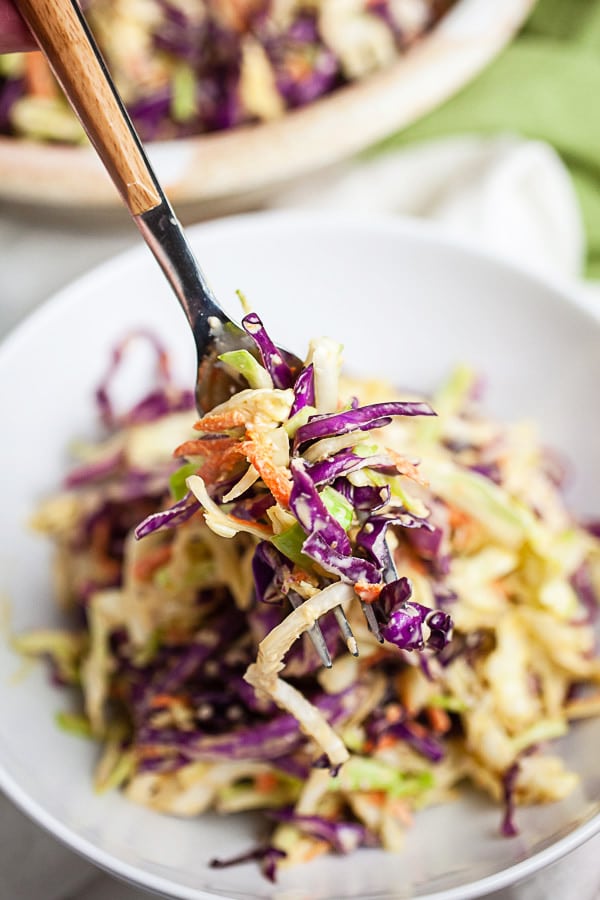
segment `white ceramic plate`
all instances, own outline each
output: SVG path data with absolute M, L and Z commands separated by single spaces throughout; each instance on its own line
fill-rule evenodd
M 385 220 L 360 222 L 295 214 L 279 214 L 236 219 L 192 230 L 192 239 L 219 295 L 231 308 L 234 289 L 241 286 L 277 337 L 302 352 L 310 335 L 329 332 L 345 341 L 347 359 L 356 373 L 376 373 L 408 386 L 433 387 L 461 359 L 475 365 L 489 381 L 488 410 L 501 417 L 536 417 L 545 440 L 578 462 L 571 500 L 581 513 L 600 512 L 598 400 L 600 324 L 563 291 L 443 237 L 423 225 Z M 204 900 L 210 897 L 263 900 L 399 900 L 408 896 L 442 900 L 466 900 L 507 884 L 553 861 L 600 828 L 600 720 L 580 724 L 562 744 L 565 756 L 582 777 L 580 788 L 564 803 L 519 812 L 520 836 L 510 840 L 498 836 L 500 811 L 480 795 L 419 814 L 402 856 L 364 850 L 352 857 L 323 859 L 285 874 L 277 886 L 270 886 L 252 865 L 221 871 L 206 868 L 211 856 L 235 855 L 253 844 L 256 820 L 207 816 L 189 822 L 166 817 L 129 804 L 118 792 L 97 798 L 89 787 L 95 748 L 56 729 L 52 716 L 68 699 L 49 685 L 41 668 L 16 683 L 9 682 L 19 663 L 3 642 L 0 651 L 1 716 L 0 721 L 0 784 L 29 815 L 73 848 L 121 877 L 171 897 Z M 0 520 L 0 592 L 11 599 L 16 630 L 53 622 L 48 547 L 24 527 L 37 499 L 55 488 L 66 468 L 68 442 L 93 430 L 92 393 L 114 343 L 131 328 L 142 325 L 158 332 L 173 350 L 180 376 L 191 383 L 194 362 L 185 322 L 147 251 L 143 247 L 93 271 L 47 304 L 6 341 L 0 350 L 0 407 L 3 412 L 3 514 Z M 135 388 L 131 370 L 125 388 Z
M 190 139 L 150 144 L 149 153 L 158 175 L 174 203 L 191 204 L 203 215 L 243 209 L 257 203 L 272 188 L 348 157 L 419 118 L 468 82 L 507 43 L 533 6 L 536 0 L 460 0 L 434 31 L 391 67 L 361 82 L 348 86 L 276 121 Z M 54 146 L 0 137 L 0 198 L 65 208 L 114 207 L 121 201 L 90 148 Z

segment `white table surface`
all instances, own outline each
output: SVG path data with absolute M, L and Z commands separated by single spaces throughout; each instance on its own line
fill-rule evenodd
M 88 269 L 139 241 L 136 231 L 124 214 L 100 225 L 60 222 L 51 216 L 32 212 L 21 213 L 0 204 L 0 336 L 4 336 L 47 297 Z M 150 894 L 118 882 L 64 848 L 24 816 L 0 795 L 0 900 L 149 900 Z M 488 900 L 599 900 L 600 896 L 600 835 L 542 873 L 512 888 L 489 896 Z

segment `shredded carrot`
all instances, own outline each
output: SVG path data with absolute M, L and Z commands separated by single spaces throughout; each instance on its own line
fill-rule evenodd
M 383 588 L 381 584 L 376 585 L 361 581 L 355 584 L 354 589 L 356 593 L 363 602 L 370 604 L 376 601 L 379 597 Z
M 160 693 L 151 698 L 150 705 L 151 708 L 156 708 L 182 706 L 187 705 L 184 699 L 178 696 L 164 693 Z
M 254 467 L 278 503 L 284 508 L 288 508 L 291 491 L 291 476 L 289 471 L 286 467 L 276 465 L 273 461 L 273 448 L 267 436 L 248 428 L 247 431 L 248 439 L 241 444 L 242 451 L 248 460 Z
M 296 57 L 291 56 L 288 66 L 289 75 L 294 81 L 301 82 L 308 79 L 312 73 L 312 71 L 308 59 L 300 55 Z
M 508 591 L 507 586 L 501 579 L 495 579 L 490 586 L 505 599 L 508 595 Z
M 401 798 L 389 798 L 387 804 L 387 808 L 390 813 L 404 824 L 410 827 L 413 823 L 413 817 L 409 806 L 406 801 Z
M 243 454 L 240 442 L 229 438 L 210 440 L 188 441 L 178 447 L 173 454 L 177 457 L 184 456 L 198 456 L 203 458 L 197 472 L 207 484 L 214 484 L 219 478 L 230 474 L 236 465 L 243 458 Z
M 294 565 L 292 572 L 286 579 L 286 583 L 292 586 L 304 582 L 313 585 L 314 587 L 318 587 L 318 579 L 313 575 L 307 572 L 298 565 Z
M 412 701 L 411 690 L 400 672 L 395 678 L 394 681 L 396 692 L 408 716 L 412 717 L 417 714 L 417 709 L 415 705 Z
M 58 92 L 56 83 L 46 59 L 41 52 L 31 52 L 25 55 L 25 77 L 28 93 L 33 96 L 45 98 L 53 98 L 58 96 Z
M 402 708 L 399 704 L 395 703 L 388 703 L 385 708 L 385 717 L 386 721 L 392 724 L 397 723 L 402 718 L 403 712 Z
M 260 793 L 268 794 L 275 790 L 278 784 L 278 779 L 272 772 L 263 772 L 255 776 L 254 783 L 256 790 Z
M 168 544 L 156 547 L 136 562 L 133 568 L 134 577 L 141 581 L 148 581 L 157 569 L 168 562 L 171 556 L 172 550 L 172 546 Z
M 257 529 L 263 533 L 264 533 L 265 537 L 271 537 L 273 534 L 273 530 L 268 526 L 262 523 L 255 521 L 251 522 L 253 528 Z M 237 524 L 241 526 L 248 525 L 249 523 L 247 520 L 228 514 L 230 519 Z
M 213 484 L 220 478 L 233 473 L 236 465 L 240 460 L 242 456 L 239 444 L 226 450 L 221 457 L 216 456 L 205 460 L 198 471 L 200 475 L 207 484 Z
M 218 433 L 244 426 L 248 417 L 248 411 L 241 408 L 235 408 L 217 414 L 209 413 L 193 425 L 194 429 L 200 431 L 208 433 Z
M 392 459 L 396 468 L 398 473 L 411 479 L 421 485 L 426 487 L 430 484 L 421 474 L 417 466 L 393 449 L 386 447 L 385 449 Z
M 108 519 L 99 519 L 94 525 L 91 531 L 91 535 L 90 546 L 92 550 L 100 556 L 105 556 L 110 540 L 111 525 Z
M 381 750 L 388 749 L 395 746 L 398 742 L 398 738 L 393 735 L 388 734 L 384 734 L 378 739 L 376 749 Z
M 421 723 L 414 721 L 410 721 L 410 729 L 414 734 L 416 736 L 420 738 L 424 738 L 428 737 L 428 732 L 426 728 Z
M 101 519 L 92 527 L 90 546 L 97 558 L 96 562 L 101 567 L 107 578 L 118 577 L 120 573 L 121 565 L 117 560 L 110 556 L 109 552 L 110 536 L 110 523 L 106 520 Z
M 361 792 L 363 797 L 374 806 L 378 807 L 382 807 L 385 803 L 387 798 L 387 794 L 383 791 L 368 791 L 364 792 Z
M 152 745 L 143 745 L 135 747 L 136 756 L 141 759 L 150 759 L 163 758 L 166 760 L 170 757 L 165 752 L 165 747 Z
M 302 862 L 307 862 L 325 853 L 329 852 L 330 844 L 322 840 L 310 839 L 310 843 L 307 842 L 300 858 Z
M 164 350 L 160 350 L 158 358 L 158 369 L 160 373 L 165 381 L 169 382 L 171 377 L 170 370 L 170 361 L 169 354 Z
M 201 456 L 204 460 L 198 472 L 207 483 L 212 483 L 220 476 L 229 471 L 240 457 L 245 457 L 252 464 L 275 499 L 284 508 L 288 508 L 291 489 L 291 476 L 287 467 L 276 465 L 273 461 L 273 447 L 266 435 L 247 426 L 246 440 L 238 441 L 226 436 L 220 439 L 204 439 L 188 441 L 180 445 L 174 452 L 175 457 L 188 456 Z M 195 427 L 205 431 L 219 432 L 240 425 L 244 425 L 245 414 L 237 409 L 216 417 L 206 416 L 197 423 Z
M 424 560 L 423 560 L 416 556 L 416 554 L 410 554 L 410 564 L 412 568 L 417 574 L 426 575 L 428 574 Z
M 126 685 L 122 683 L 118 682 L 113 682 L 109 689 L 111 698 L 116 699 L 127 701 L 128 695 L 128 691 Z
M 222 454 L 231 448 L 238 445 L 238 441 L 226 435 L 222 436 L 209 438 L 201 438 L 187 441 L 178 446 L 173 452 L 173 456 L 177 458 L 180 457 L 197 456 L 208 457 Z
M 458 528 L 469 524 L 473 521 L 470 516 L 458 507 L 451 504 L 447 504 L 448 518 L 449 524 L 454 528 Z
M 437 734 L 445 734 L 451 729 L 451 720 L 446 710 L 438 707 L 428 707 L 426 710 L 426 714 L 433 731 Z
M 477 540 L 479 532 L 478 526 L 474 519 L 459 508 L 452 505 L 448 505 L 448 519 L 449 523 L 454 530 L 453 541 L 455 548 L 460 551 L 468 548 L 473 542 Z
M 241 34 L 249 31 L 256 16 L 257 12 L 261 11 L 263 7 L 259 0 L 220 0 L 219 12 L 226 25 L 234 31 Z
M 161 633 L 161 644 L 163 643 L 167 646 L 177 646 L 189 643 L 189 632 L 181 627 L 171 626 L 168 629 Z

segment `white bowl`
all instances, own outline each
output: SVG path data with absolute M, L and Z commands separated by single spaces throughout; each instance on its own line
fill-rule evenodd
M 581 513 L 600 512 L 598 400 L 600 323 L 563 290 L 412 222 L 377 220 L 359 222 L 298 214 L 274 214 L 229 220 L 192 230 L 192 239 L 219 295 L 231 308 L 235 288 L 242 288 L 278 338 L 299 349 L 316 333 L 334 334 L 345 342 L 347 361 L 357 373 L 379 373 L 407 386 L 432 388 L 458 360 L 474 364 L 489 381 L 487 408 L 499 417 L 535 417 L 545 439 L 578 463 L 571 501 Z M 519 811 L 520 836 L 509 840 L 499 836 L 499 810 L 480 795 L 420 813 L 401 856 L 365 850 L 350 858 L 327 858 L 285 874 L 274 888 L 250 865 L 218 872 L 206 868 L 210 857 L 240 853 L 253 843 L 255 819 L 208 816 L 189 821 L 166 817 L 130 804 L 118 792 L 97 798 L 90 788 L 95 747 L 56 729 L 53 715 L 68 699 L 49 685 L 41 667 L 24 679 L 8 684 L 20 661 L 1 642 L 0 784 L 19 806 L 60 839 L 101 866 L 142 886 L 175 898 L 252 898 L 282 900 L 427 897 L 431 900 L 465 900 L 514 881 L 560 857 L 600 828 L 600 720 L 581 723 L 561 745 L 569 764 L 581 774 L 581 785 L 569 799 L 553 806 Z M 173 350 L 180 376 L 191 384 L 194 363 L 186 324 L 146 249 L 141 248 L 101 267 L 59 294 L 18 330 L 0 348 L 0 407 L 3 411 L 3 513 L 0 523 L 0 593 L 10 597 L 17 631 L 54 621 L 49 578 L 49 551 L 44 542 L 26 531 L 25 523 L 37 500 L 55 487 L 65 470 L 69 441 L 93 430 L 92 392 L 115 341 L 139 324 L 157 331 Z
M 459 0 L 435 30 L 389 67 L 360 82 L 354 83 L 274 121 L 182 140 L 150 143 L 149 153 L 160 180 L 176 205 L 193 204 L 195 213 L 206 216 L 225 211 L 237 211 L 255 206 L 273 187 L 346 158 L 421 117 L 465 85 L 506 45 L 532 8 L 536 0 Z M 118 208 L 121 201 L 91 148 L 71 147 L 0 137 L 0 198 L 85 212 L 92 206 Z

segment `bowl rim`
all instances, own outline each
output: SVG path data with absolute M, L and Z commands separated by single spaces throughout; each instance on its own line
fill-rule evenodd
M 459 0 L 434 28 L 389 66 L 273 120 L 184 139 L 148 143 L 147 148 L 158 175 L 171 199 L 178 205 L 231 206 L 252 203 L 278 185 L 319 170 L 356 154 L 423 116 L 464 86 L 505 47 L 535 4 L 537 0 L 505 0 L 497 5 L 484 0 Z M 119 197 L 90 147 L 45 144 L 30 139 L 0 136 L 0 198 L 21 204 L 68 210 L 80 214 L 92 207 L 107 210 L 119 208 Z
M 233 216 L 191 227 L 189 231 L 193 245 L 195 237 L 209 237 L 261 228 L 280 232 L 282 228 L 307 230 L 317 225 L 333 232 L 380 234 L 397 239 L 412 238 L 473 260 L 479 260 L 509 271 L 525 281 L 553 294 L 563 303 L 578 310 L 595 329 L 600 329 L 600 312 L 585 294 L 560 276 L 543 273 L 512 261 L 489 249 L 479 247 L 464 236 L 451 234 L 435 223 L 392 215 L 349 215 L 318 211 L 274 210 Z M 120 860 L 63 824 L 23 790 L 5 770 L 0 758 L 0 788 L 17 807 L 56 839 L 112 876 L 146 890 L 179 900 L 214 900 L 215 894 L 182 885 L 174 885 L 168 878 L 148 873 L 134 865 Z M 121 270 L 137 266 L 150 258 L 144 245 L 125 250 L 73 280 L 49 297 L 0 342 L 0 372 L 28 340 L 30 332 L 40 329 L 48 321 L 67 312 L 70 305 L 77 303 L 79 292 L 106 279 L 113 280 Z M 420 896 L 420 900 L 470 900 L 507 887 L 532 875 L 571 852 L 600 832 L 600 812 L 555 842 L 501 871 L 469 883 Z

